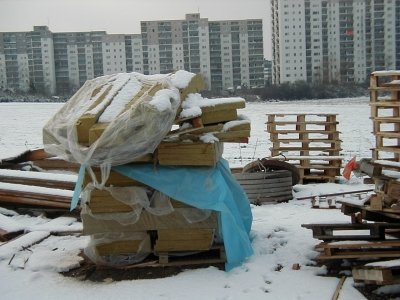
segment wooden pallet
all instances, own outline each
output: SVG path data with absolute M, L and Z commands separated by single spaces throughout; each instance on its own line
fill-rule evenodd
M 313 237 L 320 240 L 329 241 L 335 240 L 339 241 L 348 240 L 384 240 L 385 236 L 386 230 L 391 229 L 400 229 L 400 223 L 339 223 L 337 224 L 302 224 L 302 227 L 310 229 L 313 231 Z
M 396 211 L 388 209 L 377 210 L 372 208 L 368 205 L 364 205 L 338 201 L 342 204 L 341 208 L 341 212 L 345 214 L 351 216 L 357 215 L 357 219 L 361 219 L 362 220 L 379 222 L 398 223 L 400 222 L 400 214 Z
M 272 157 L 277 156 L 282 153 L 293 158 L 297 163 L 300 174 L 300 184 L 316 181 L 321 182 L 334 182 L 336 176 L 340 175 L 341 159 L 326 159 L 321 161 L 322 157 L 326 157 L 339 156 L 341 150 L 341 141 L 336 127 L 338 123 L 335 114 L 268 114 L 267 131 L 269 132 L 272 145 L 270 149 Z M 317 156 L 321 157 L 317 162 L 313 161 Z M 313 159 L 304 157 L 314 157 Z
M 352 241 L 351 238 L 348 240 L 339 242 L 325 243 L 321 243 L 314 248 L 322 253 L 315 258 L 317 260 L 354 259 L 364 259 L 387 258 L 396 258 L 400 257 L 400 240 L 370 241 Z
M 387 159 L 399 162 L 400 158 L 400 86 L 399 81 L 400 75 L 400 71 L 380 71 L 378 72 L 373 72 L 370 76 L 370 95 L 371 117 L 373 124 L 373 131 L 376 141 L 376 147 L 372 149 L 372 158 L 375 160 Z M 388 99 L 387 94 L 391 95 Z
M 368 284 L 381 285 L 385 285 L 400 284 L 400 266 L 395 266 L 391 267 L 387 266 L 371 266 L 366 265 L 362 266 L 356 266 L 352 268 L 352 275 L 355 282 L 362 282 Z

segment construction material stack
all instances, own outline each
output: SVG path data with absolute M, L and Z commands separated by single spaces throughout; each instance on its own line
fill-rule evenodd
M 351 222 L 340 224 L 307 224 L 302 226 L 312 229 L 314 238 L 325 241 L 316 246 L 316 250 L 322 252 L 314 260 L 329 266 L 333 269 L 340 264 L 339 271 L 346 265 L 351 267 L 354 281 L 372 285 L 391 285 L 399 283 L 400 257 L 400 242 L 399 238 L 400 222 L 400 186 L 399 182 L 400 174 L 400 138 L 399 134 L 400 124 L 400 71 L 377 71 L 370 74 L 370 95 L 371 117 L 376 143 L 376 147 L 372 149 L 372 160 L 364 159 L 358 162 L 358 168 L 369 175 L 374 181 L 375 186 L 373 191 L 357 201 L 336 201 L 341 203 L 341 212 L 351 217 Z M 346 264 L 342 264 L 345 259 Z
M 378 210 L 390 210 L 394 213 L 400 212 L 400 183 L 397 178 L 400 178 L 400 77 L 400 71 L 375 71 L 370 76 L 370 95 L 371 117 L 373 124 L 373 132 L 375 136 L 376 146 L 372 151 L 372 162 L 375 168 L 374 172 L 375 190 L 376 194 L 371 198 L 370 203 L 371 208 Z
M 324 182 L 334 182 L 336 177 L 340 174 L 341 163 L 343 158 L 340 156 L 341 146 L 341 142 L 337 128 L 338 123 L 336 114 L 268 114 L 267 131 L 270 135 L 270 140 L 273 146 L 270 148 L 272 159 L 283 159 L 293 164 L 299 169 L 300 175 L 300 183 L 306 183 L 311 181 Z
M 135 264 L 151 257 L 152 265 L 161 266 L 176 265 L 191 252 L 207 253 L 207 260 L 185 259 L 183 264 L 222 264 L 226 261 L 231 267 L 239 261 L 229 262 L 233 255 L 225 257 L 226 239 L 223 231 L 228 229 L 221 224 L 232 215 L 245 215 L 246 223 L 252 223 L 248 200 L 238 184 L 231 190 L 227 191 L 227 186 L 236 184 L 230 173 L 226 176 L 226 163 L 221 162 L 224 142 L 245 142 L 250 135 L 250 121 L 238 115 L 237 110 L 246 106 L 243 98 L 205 99 L 198 93 L 205 87 L 201 77 L 183 70 L 172 74 L 148 76 L 136 73 L 114 75 L 88 82 L 44 128 L 44 139 L 45 149 L 52 154 L 81 164 L 80 178 L 82 178 L 81 210 L 84 232 L 92 238 L 84 253 L 97 264 L 116 266 Z M 229 212 L 217 201 L 229 201 L 233 211 Z M 249 242 L 244 247 L 244 252 L 250 255 L 251 247 Z M 245 213 L 240 212 L 235 205 L 241 201 Z M 241 219 L 237 224 L 248 231 L 250 224 L 244 225 Z M 203 195 L 210 195 L 216 199 L 205 199 Z

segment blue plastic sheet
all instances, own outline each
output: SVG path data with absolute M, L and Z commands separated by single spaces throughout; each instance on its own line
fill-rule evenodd
M 130 164 L 113 167 L 114 170 L 128 177 L 141 182 L 167 195 L 172 198 L 200 209 L 210 209 L 219 212 L 220 230 L 224 243 L 227 259 L 225 267 L 227 271 L 242 264 L 244 260 L 252 255 L 253 251 L 249 235 L 251 229 L 252 219 L 252 215 L 248 199 L 244 191 L 231 174 L 227 160 L 220 159 L 215 168 L 197 167 L 157 166 L 150 164 Z

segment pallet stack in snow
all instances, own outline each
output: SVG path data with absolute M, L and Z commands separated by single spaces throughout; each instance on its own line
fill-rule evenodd
M 296 165 L 300 173 L 300 183 L 305 183 L 310 181 L 329 182 L 334 182 L 336 177 L 340 174 L 341 163 L 343 158 L 340 156 L 341 146 L 341 142 L 337 128 L 338 121 L 335 114 L 268 114 L 267 131 L 270 135 L 270 140 L 272 143 L 271 153 L 272 159 L 285 159 Z
M 169 265 L 174 263 L 174 255 L 192 251 L 210 253 L 214 251 L 213 257 L 207 259 L 205 263 L 223 263 L 225 259 L 223 246 L 216 240 L 219 228 L 217 214 L 214 212 L 208 213 L 184 203 L 184 199 L 170 199 L 152 188 L 118 173 L 112 170 L 103 189 L 91 188 L 86 196 L 88 200 L 84 205 L 82 216 L 84 234 L 91 235 L 92 241 L 86 252 L 88 256 L 98 263 L 113 264 L 130 263 L 139 261 L 146 255 L 156 255 L 157 265 Z M 156 169 L 157 165 L 176 166 L 215 167 L 222 155 L 224 142 L 247 142 L 250 135 L 250 121 L 238 115 L 237 110 L 246 106 L 243 98 L 204 99 L 198 93 L 204 85 L 197 74 L 186 87 L 180 90 L 182 104 L 176 116 L 175 127 L 157 147 L 156 151 L 131 162 L 134 164 L 153 163 Z M 101 114 L 94 114 L 92 109 L 92 113 L 83 116 L 76 125 L 80 143 L 93 144 L 107 127 L 107 123 L 100 123 Z M 135 98 L 145 95 L 151 96 L 161 87 L 154 85 L 142 88 Z M 149 201 L 152 210 L 163 209 L 163 213 L 155 214 L 146 209 L 142 209 L 143 198 L 153 199 L 158 196 L 157 201 Z M 131 193 L 130 204 L 120 200 L 120 194 Z M 95 167 L 94 171 L 97 181 L 101 181 L 100 169 Z M 92 178 L 86 174 L 84 185 L 92 185 Z M 103 88 L 99 93 L 108 93 L 110 88 Z M 100 94 L 99 99 L 106 98 Z
M 376 71 L 371 74 L 370 79 L 370 95 L 371 117 L 373 124 L 373 132 L 375 136 L 376 146 L 372 151 L 372 163 L 374 166 L 375 195 L 370 198 L 370 207 L 375 210 L 390 212 L 395 214 L 399 213 L 400 203 L 400 183 L 397 181 L 400 176 L 400 71 Z

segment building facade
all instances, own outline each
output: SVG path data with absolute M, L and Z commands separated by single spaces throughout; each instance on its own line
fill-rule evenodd
M 400 69 L 400 0 L 271 0 L 273 55 L 273 83 L 293 82 L 300 80 L 319 83 L 330 82 L 355 82 L 359 83 L 365 82 L 372 71 Z
M 54 48 L 52 34 L 46 26 L 35 26 L 33 31 L 29 32 L 14 32 L 0 33 L 0 88 L 7 88 L 12 90 L 29 91 L 42 91 L 48 94 L 55 94 Z
M 244 20 L 210 21 L 206 18 L 201 18 L 199 14 L 187 14 L 185 20 L 159 21 L 141 21 L 141 30 L 143 46 L 143 65 L 145 74 L 167 73 L 176 70 L 183 69 L 195 73 L 201 73 L 206 82 L 208 90 L 229 90 L 244 86 L 249 87 L 258 87 L 264 85 L 263 72 L 263 41 L 262 20 Z
M 22 91 L 36 91 L 51 95 L 71 93 L 83 85 L 85 81 L 99 76 L 123 72 L 137 72 L 148 74 L 167 73 L 183 69 L 195 73 L 202 73 L 208 90 L 229 90 L 244 87 L 259 87 L 264 85 L 263 64 L 263 43 L 262 20 L 215 21 L 211 22 L 197 14 L 188 14 L 184 20 L 161 21 L 149 21 L 141 22 L 141 34 L 108 34 L 104 31 L 78 32 L 64 32 L 52 33 L 47 26 L 35 26 L 32 32 L 0 32 L 0 89 L 8 89 Z

